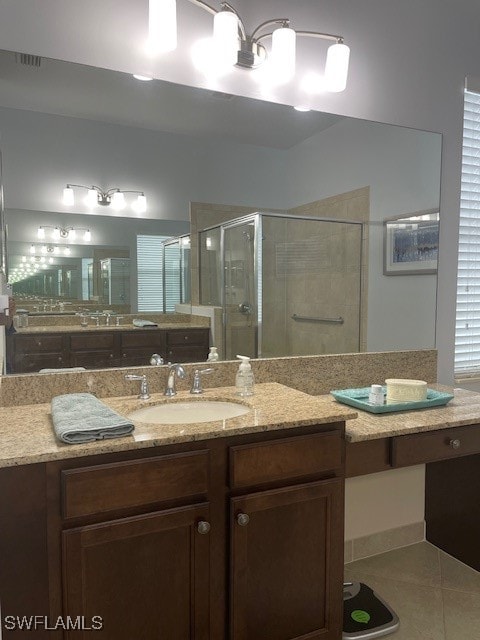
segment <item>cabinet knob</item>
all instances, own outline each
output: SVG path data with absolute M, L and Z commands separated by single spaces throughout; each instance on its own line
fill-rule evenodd
M 109 354 L 109 358 L 112 359 L 113 359 L 114 355 L 113 357 L 113 354 Z
M 62 362 L 62 358 L 60 355 L 58 358 L 59 363 L 60 362 Z
M 244 513 L 239 513 L 237 516 L 237 523 L 241 526 L 246 526 L 249 522 L 250 518 L 249 518 L 248 514 Z
M 211 526 L 209 522 L 205 521 L 199 521 L 197 525 L 197 529 L 198 533 L 203 535 L 209 533 Z
M 449 441 L 449 445 L 455 450 L 460 448 L 461 443 L 460 439 L 452 439 Z

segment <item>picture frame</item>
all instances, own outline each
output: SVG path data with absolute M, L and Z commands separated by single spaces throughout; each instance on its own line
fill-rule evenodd
M 437 272 L 438 260 L 439 228 L 439 213 L 436 209 L 426 211 L 407 214 L 390 219 L 384 221 L 384 267 L 383 272 L 385 276 L 418 275 L 434 274 Z

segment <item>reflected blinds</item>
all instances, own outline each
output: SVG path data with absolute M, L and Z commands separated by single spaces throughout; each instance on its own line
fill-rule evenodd
M 455 351 L 455 374 L 480 374 L 480 94 L 465 91 L 463 143 L 461 198 L 459 234 L 459 243 Z
M 137 235 L 137 267 L 138 289 L 138 311 L 152 312 L 164 310 L 163 287 L 163 278 L 162 257 L 163 247 L 162 243 L 170 238 L 167 236 L 157 236 Z

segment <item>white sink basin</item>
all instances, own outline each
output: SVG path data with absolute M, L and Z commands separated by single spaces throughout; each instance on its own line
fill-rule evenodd
M 183 424 L 208 422 L 236 417 L 244 415 L 250 411 L 250 408 L 239 403 L 224 401 L 189 401 L 185 402 L 175 402 L 146 407 L 137 410 L 129 414 L 128 418 L 134 421 L 155 424 Z

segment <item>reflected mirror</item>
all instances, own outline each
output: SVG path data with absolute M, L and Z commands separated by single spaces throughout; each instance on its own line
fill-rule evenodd
M 158 81 L 143 83 L 126 74 L 4 51 L 0 56 L 0 116 L 10 271 L 19 307 L 29 307 L 29 328 L 51 315 L 49 328 L 66 325 L 61 315 L 75 311 L 91 314 L 107 311 L 123 316 L 123 327 L 133 330 L 132 318 L 155 314 L 155 322 L 180 319 L 194 327 L 210 326 L 210 341 L 224 358 L 243 352 L 256 357 L 427 348 L 435 347 L 436 274 L 424 269 L 392 278 L 384 272 L 384 221 L 439 209 L 441 135 L 318 112 L 298 112 L 291 107 Z M 79 196 L 72 207 L 62 203 L 62 190 L 71 183 L 141 191 L 147 198 L 146 213 L 85 203 Z M 38 238 L 38 228 L 77 229 L 76 239 Z M 80 319 L 74 315 L 69 328 L 80 329 Z M 180 239 L 163 250 L 164 241 L 175 237 Z

